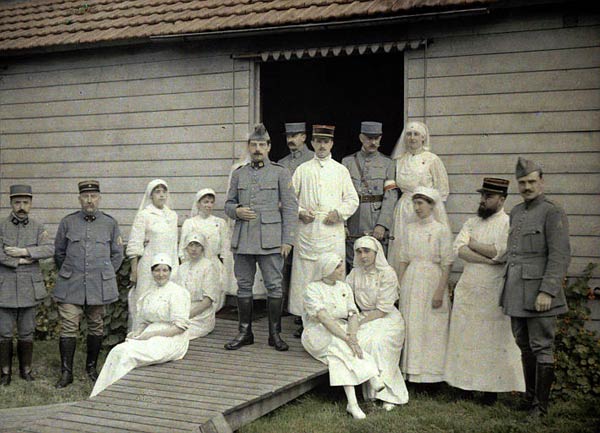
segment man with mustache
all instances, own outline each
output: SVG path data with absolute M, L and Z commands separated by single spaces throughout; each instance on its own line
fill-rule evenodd
M 512 332 L 521 351 L 526 391 L 526 405 L 530 411 L 529 418 L 533 420 L 546 416 L 551 387 L 554 380 L 554 341 L 556 326 L 556 316 L 568 310 L 563 286 L 570 260 L 570 248 L 567 216 L 561 207 L 545 197 L 543 173 L 541 166 L 520 156 L 516 166 L 516 176 L 519 190 L 524 202 L 515 206 L 510 213 L 510 229 L 507 252 L 507 268 L 501 302 L 504 313 L 511 317 Z
M 298 208 L 289 170 L 278 164 L 270 161 L 268 155 L 271 148 L 270 136 L 263 124 L 258 124 L 250 135 L 247 144 L 247 149 L 252 161 L 233 171 L 225 205 L 225 213 L 235 221 L 231 244 L 234 255 L 234 272 L 238 285 L 237 300 L 238 304 L 239 334 L 224 346 L 226 350 L 235 350 L 254 343 L 254 336 L 252 332 L 253 298 L 253 289 L 257 263 L 261 270 L 268 296 L 267 301 L 269 328 L 268 344 L 278 351 L 288 351 L 288 345 L 280 338 L 282 303 L 282 272 L 283 262 L 290 252 L 294 240 Z
M 115 302 L 119 296 L 116 278 L 116 274 L 123 260 L 123 244 L 117 221 L 109 215 L 99 210 L 101 198 L 99 181 L 95 180 L 87 180 L 78 183 L 80 210 L 64 217 L 59 224 L 55 239 L 55 251 L 54 260 L 59 270 L 53 296 L 57 303 L 61 324 L 59 347 L 61 358 L 61 377 L 54 387 L 63 388 L 73 383 L 73 361 L 80 322 L 85 313 L 87 322 L 87 348 L 86 371 L 88 377 L 93 383 L 97 378 L 97 359 L 101 348 L 104 331 L 103 317 L 105 305 Z
M 43 224 L 29 217 L 32 204 L 32 188 L 28 185 L 11 185 L 9 194 L 12 212 L 0 225 L 0 385 L 8 386 L 11 381 L 12 368 L 14 323 L 16 322 L 18 335 L 17 348 L 20 376 L 24 381 L 33 381 L 32 368 L 33 341 L 35 326 L 36 306 L 48 295 L 38 261 L 53 256 L 54 248 L 51 239 Z
M 287 145 L 291 153 L 279 160 L 278 163 L 289 169 L 291 174 L 293 175 L 298 166 L 314 158 L 314 152 L 309 149 L 306 145 L 306 126 L 305 122 L 299 122 L 295 123 L 285 123 L 285 132 Z
M 318 259 L 325 253 L 334 253 L 341 257 L 345 257 L 345 235 L 344 222 L 358 209 L 359 199 L 348 170 L 332 158 L 331 153 L 334 143 L 334 126 L 324 125 L 313 125 L 312 145 L 316 155 L 313 159 L 299 166 L 292 178 L 294 189 L 298 198 L 299 210 L 298 216 L 300 220 L 294 252 L 290 290 L 289 312 L 299 316 L 303 315 L 303 297 L 306 286 L 314 281 L 318 267 Z M 302 332 L 302 327 L 296 331 L 295 336 L 300 337 Z
M 360 203 L 358 210 L 347 221 L 348 232 L 349 236 L 346 241 L 346 260 L 348 267 L 352 266 L 354 254 L 354 241 L 366 234 L 371 235 L 380 241 L 384 241 L 384 237 L 392 227 L 394 209 L 398 196 L 398 191 L 395 181 L 395 165 L 391 159 L 378 151 L 381 143 L 382 133 L 382 126 L 381 122 L 362 121 L 359 139 L 362 144 L 361 150 L 342 159 L 342 163 L 349 171 L 354 185 L 359 195 Z M 387 249 L 384 242 L 384 248 Z
M 498 302 L 504 281 L 504 259 L 509 229 L 509 216 L 503 211 L 509 184 L 509 180 L 494 178 L 484 178 L 482 187 L 476 191 L 480 193 L 480 202 L 476 217 L 468 219 L 454 241 L 454 253 L 465 262 L 463 272 L 454 291 L 454 297 L 445 364 L 445 381 L 455 387 L 462 389 L 468 396 L 473 391 L 483 391 L 483 404 L 492 404 L 496 401 L 498 392 L 524 391 L 524 385 L 520 362 L 520 354 L 512 336 L 510 318 L 504 314 Z

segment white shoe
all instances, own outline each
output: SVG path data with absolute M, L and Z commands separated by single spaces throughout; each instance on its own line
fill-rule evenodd
M 395 405 L 391 403 L 385 402 L 382 404 L 382 408 L 386 411 L 388 412 L 393 410 L 395 407 Z
M 370 379 L 369 380 L 369 384 L 371 387 L 376 393 L 382 391 L 385 387 L 385 383 L 381 380 L 380 376 L 375 376 Z
M 365 419 L 366 417 L 365 413 L 362 411 L 358 404 L 348 404 L 346 408 L 346 411 L 352 415 L 354 419 Z

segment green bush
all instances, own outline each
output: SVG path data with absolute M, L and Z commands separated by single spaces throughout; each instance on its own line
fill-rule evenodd
M 123 341 L 127 331 L 128 308 L 127 301 L 130 267 L 130 262 L 126 259 L 117 273 L 117 281 L 119 292 L 119 299 L 115 302 L 106 306 L 106 312 L 104 320 L 104 347 L 111 347 Z M 46 286 L 49 295 L 38 307 L 36 315 L 36 339 L 42 340 L 57 339 L 60 333 L 60 321 L 56 304 L 51 295 L 56 282 L 57 270 L 53 260 L 47 260 L 40 263 Z M 81 336 L 86 335 L 87 324 L 84 319 L 81 324 Z
M 589 319 L 590 311 L 586 304 L 588 299 L 594 299 L 593 291 L 588 287 L 595 265 L 590 263 L 586 268 L 583 275 L 565 289 L 567 300 L 569 307 L 569 312 L 559 317 L 556 338 L 556 381 L 554 385 L 553 397 L 567 400 L 578 395 L 585 395 L 595 397 L 600 397 L 600 339 L 599 335 L 585 328 L 585 322 Z

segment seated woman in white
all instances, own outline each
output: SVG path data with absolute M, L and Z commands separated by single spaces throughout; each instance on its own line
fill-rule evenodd
M 188 349 L 189 341 L 186 331 L 189 325 L 190 295 L 186 289 L 170 281 L 172 265 L 170 255 L 164 254 L 156 254 L 150 264 L 153 278 L 153 283 L 145 290 L 143 295 L 138 299 L 136 320 L 133 331 L 129 333 L 125 341 L 112 349 L 108 356 L 92 391 L 91 397 L 96 395 L 137 367 L 154 364 L 162 363 L 183 358 Z
M 356 303 L 360 310 L 359 319 L 359 329 L 357 335 L 361 348 L 373 357 L 381 373 L 381 378 L 385 385 L 383 390 L 375 392 L 368 383 L 363 384 L 363 394 L 366 399 L 375 399 L 383 401 L 383 408 L 388 411 L 392 410 L 395 405 L 408 403 L 409 398 L 407 389 L 399 367 L 400 358 L 405 336 L 405 327 L 403 318 L 394 304 L 398 297 L 398 282 L 395 270 L 387 263 L 382 246 L 378 240 L 370 236 L 365 236 L 355 241 L 354 250 L 355 250 L 353 268 L 346 280 L 353 290 Z
M 182 243 L 186 260 L 180 267 L 174 279 L 177 284 L 185 288 L 190 294 L 191 299 L 190 324 L 187 332 L 190 340 L 207 335 L 214 329 L 217 303 L 220 297 L 219 291 L 220 271 L 215 264 L 215 261 L 210 259 L 210 244 L 205 235 L 201 233 L 189 233 Z
M 346 409 L 355 419 L 362 419 L 366 417 L 358 404 L 354 386 L 369 381 L 370 386 L 377 392 L 381 391 L 385 386 L 379 377 L 379 371 L 373 358 L 361 348 L 357 337 L 358 325 L 358 310 L 354 301 L 352 290 L 343 280 L 345 272 L 344 259 L 333 253 L 325 253 L 318 259 L 317 280 L 308 285 L 304 294 L 304 307 L 307 319 L 302 337 L 302 343 L 307 352 L 320 361 L 329 366 L 330 386 L 343 386 L 348 400 Z

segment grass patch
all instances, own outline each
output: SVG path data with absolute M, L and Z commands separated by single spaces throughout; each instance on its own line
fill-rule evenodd
M 59 390 L 54 387 L 60 376 L 60 357 L 57 339 L 50 341 L 38 341 L 34 342 L 33 366 L 33 374 L 36 380 L 32 382 L 26 382 L 19 377 L 18 364 L 15 344 L 15 356 L 13 360 L 12 379 L 10 386 L 0 386 L 0 408 L 6 408 L 45 405 L 84 400 L 91 394 L 92 385 L 85 373 L 86 343 L 78 340 L 74 363 L 74 382 L 70 386 Z M 98 362 L 101 366 L 106 354 L 103 350 Z
M 600 416 L 597 410 L 597 402 L 591 399 L 577 399 L 566 402 L 555 402 L 551 404 L 550 415 L 544 423 L 525 424 L 526 413 L 515 410 L 516 396 L 503 394 L 494 406 L 483 406 L 474 401 L 459 399 L 457 392 L 448 387 L 433 396 L 409 390 L 411 399 L 407 405 L 401 406 L 390 412 L 386 412 L 378 405 L 361 402 L 361 406 L 367 414 L 367 419 L 358 421 L 352 419 L 345 411 L 346 402 L 344 393 L 340 389 L 323 386 L 242 428 L 239 433 L 279 433 L 283 432 L 306 433 L 498 433 L 593 433 L 598 431 L 596 426 L 600 424 Z

